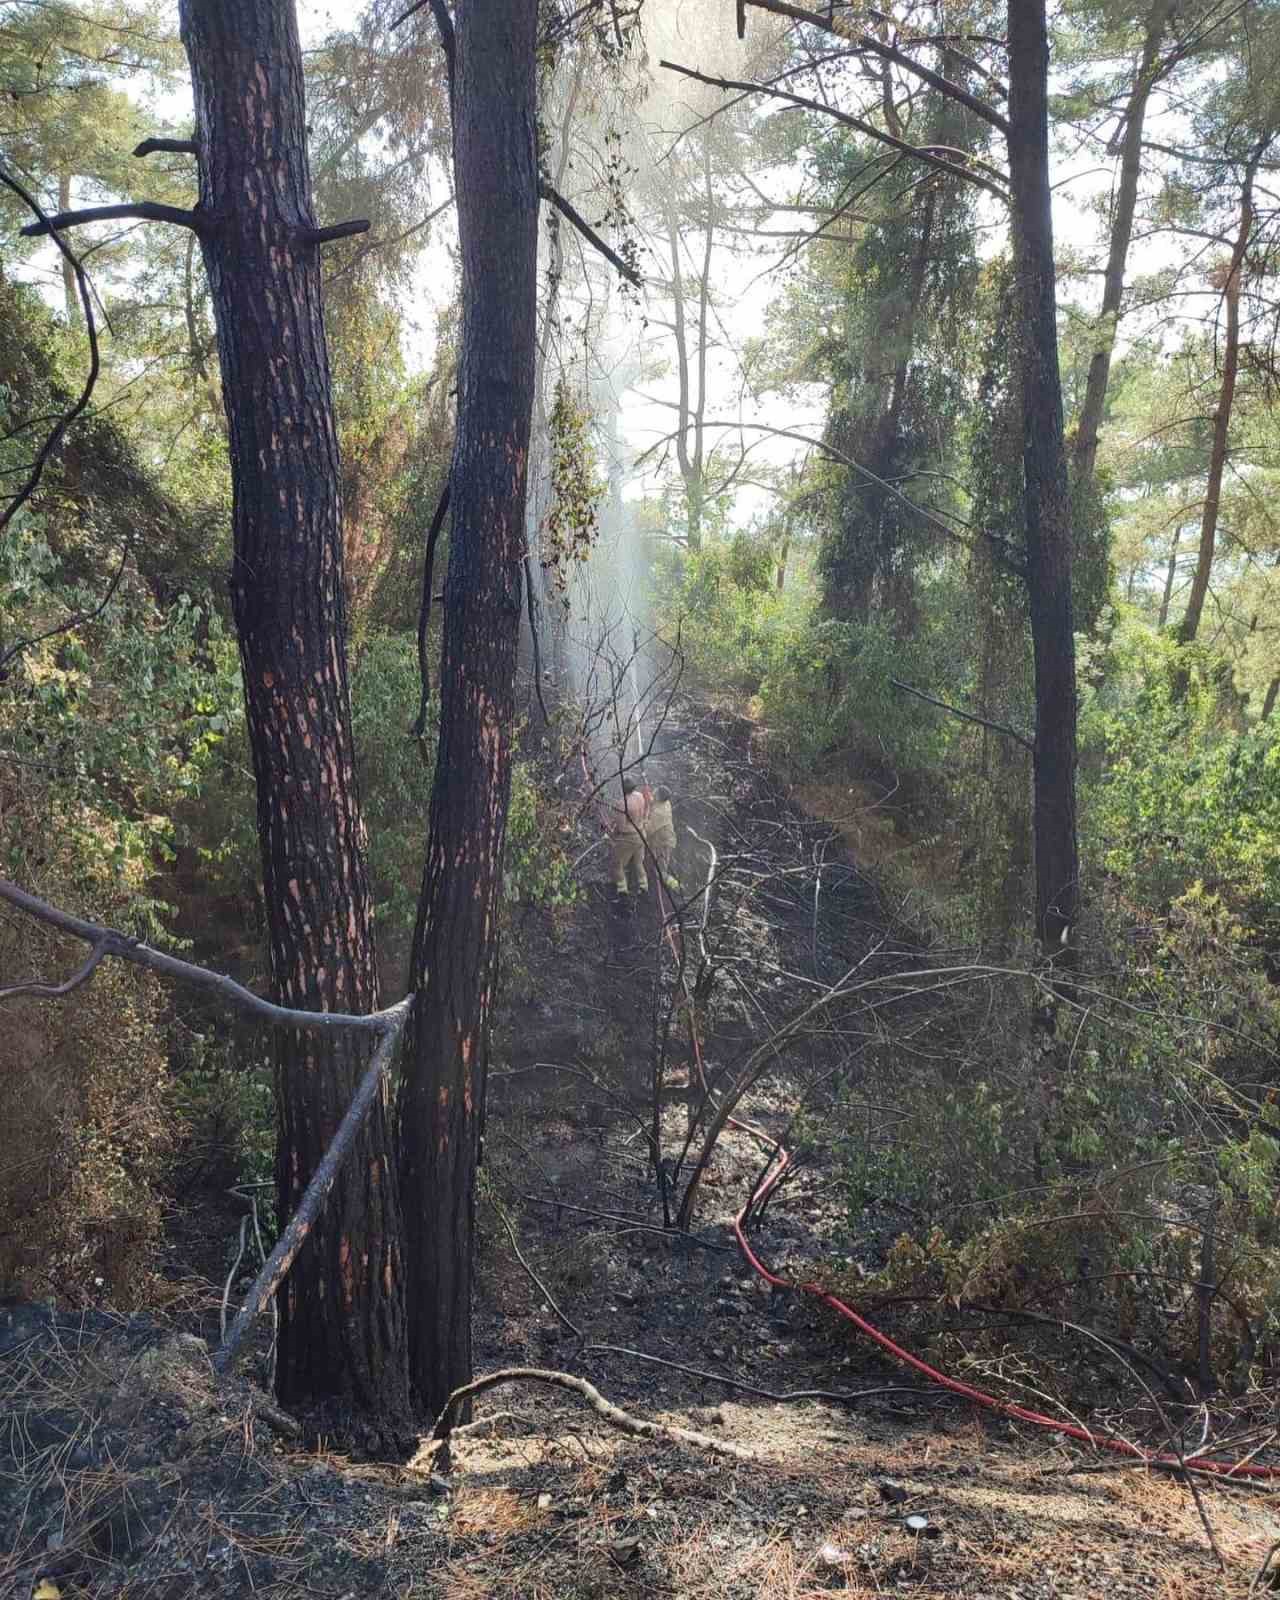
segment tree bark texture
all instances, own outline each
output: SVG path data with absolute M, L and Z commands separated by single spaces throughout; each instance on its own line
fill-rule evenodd
M 308 1010 L 369 1011 L 378 1005 L 372 915 L 352 738 L 346 656 L 339 460 L 322 312 L 319 252 L 314 241 L 301 56 L 293 0 L 181 0 L 181 29 L 193 76 L 200 164 L 199 220 L 217 330 L 233 480 L 234 553 L 231 582 L 255 775 L 273 996 L 281 1003 Z M 384 1092 L 279 1296 L 278 1393 L 284 1404 L 335 1403 L 385 1419 L 404 1418 L 408 1402 L 400 1221 Z M 292 1214 L 357 1088 L 371 1045 L 357 1036 L 282 1030 L 276 1056 L 278 1107 L 277 1197 L 282 1222 Z
M 462 264 L 463 320 L 455 455 L 452 470 L 452 522 L 441 664 L 440 731 L 425 871 L 411 974 L 417 997 L 400 1101 L 399 1144 L 409 1263 L 410 1376 L 416 1398 L 435 1415 L 471 1376 L 471 1304 L 475 1177 L 482 1131 L 489 1030 L 496 968 L 503 854 L 511 770 L 528 452 L 535 366 L 538 180 L 535 149 L 537 0 L 469 0 L 456 15 L 454 156 Z
M 1096 463 L 1098 434 L 1105 403 L 1120 311 L 1142 166 L 1142 140 L 1148 101 L 1160 75 L 1160 49 L 1175 0 L 1154 0 L 1147 19 L 1142 52 L 1125 111 L 1120 170 L 1112 214 L 1108 258 L 1094 348 L 1087 377 L 1086 392 L 1076 432 L 1074 466 L 1078 484 L 1091 481 Z
M 1179 644 L 1191 644 L 1197 635 L 1209 587 L 1215 553 L 1222 484 L 1225 471 L 1240 352 L 1240 304 L 1244 264 L 1254 226 L 1253 188 L 1256 169 L 1266 145 L 1260 145 L 1248 162 L 1242 182 L 1238 225 L 1223 289 L 1225 320 L 1222 368 L 1214 425 L 1197 557 L 1185 613 L 1176 631 Z
M 1079 875 L 1076 810 L 1077 708 L 1072 591 L 1072 521 L 1065 452 L 1056 320 L 1056 290 L 1048 161 L 1047 80 L 1049 53 L 1044 0 L 1009 0 L 1009 159 L 1015 270 L 1023 326 L 1022 377 L 1028 600 L 1033 639 L 1036 722 L 1033 768 L 1033 824 L 1035 848 L 1037 933 L 1043 952 L 1065 967 L 1073 963 L 1068 941 L 1078 911 Z

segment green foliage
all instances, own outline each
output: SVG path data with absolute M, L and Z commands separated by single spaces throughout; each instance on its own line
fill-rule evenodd
M 1130 611 L 1121 610 L 1106 643 L 1084 652 L 1081 732 L 1088 779 L 1084 790 L 1086 839 L 1096 860 L 1137 905 L 1157 912 L 1198 884 L 1221 897 L 1261 933 L 1274 938 L 1280 901 L 1280 726 L 1271 722 L 1239 731 L 1223 718 L 1223 688 L 1215 665 L 1205 653 L 1178 648 L 1169 637 L 1152 634 Z
M 939 769 L 956 732 L 948 718 L 891 685 L 894 677 L 935 693 L 946 684 L 947 645 L 939 633 L 922 631 L 907 640 L 895 639 L 887 620 L 853 623 L 813 617 L 802 631 L 770 654 L 760 693 L 763 715 L 786 759 L 797 769 L 837 752 L 872 752 L 876 761 L 918 772 Z
M 172 1102 L 185 1133 L 177 1163 L 184 1191 L 199 1185 L 220 1194 L 235 1185 L 258 1185 L 259 1214 L 264 1234 L 275 1234 L 273 1181 L 276 1134 L 276 1110 L 273 1063 L 262 1055 L 240 1055 L 231 1041 L 220 1039 L 215 1032 L 193 1032 L 185 1034 L 175 1062 Z

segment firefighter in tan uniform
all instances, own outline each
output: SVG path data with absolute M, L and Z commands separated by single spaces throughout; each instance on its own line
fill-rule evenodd
M 668 872 L 676 847 L 676 838 L 672 810 L 672 798 L 670 790 L 664 786 L 658 786 L 644 824 L 645 840 L 660 872 L 663 884 L 672 894 L 680 891 L 679 881 Z
M 623 806 L 614 808 L 611 820 L 612 846 L 612 872 L 614 888 L 621 897 L 629 894 L 629 874 L 633 867 L 638 891 L 645 894 L 649 888 L 645 864 L 645 826 L 648 809 L 644 792 L 632 778 L 622 778 Z

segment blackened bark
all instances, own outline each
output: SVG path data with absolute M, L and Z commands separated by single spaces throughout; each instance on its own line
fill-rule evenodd
M 1035 845 L 1037 933 L 1043 952 L 1065 966 L 1073 963 L 1068 936 L 1077 916 L 1079 875 L 1075 793 L 1077 710 L 1072 593 L 1072 526 L 1065 451 L 1056 321 L 1056 290 L 1048 161 L 1047 80 L 1049 53 L 1044 0 L 1008 0 L 1009 158 L 1015 270 L 1023 328 L 1022 379 L 1028 597 L 1033 639 L 1036 707 L 1033 819 Z
M 1074 448 L 1074 467 L 1078 482 L 1090 482 L 1095 467 L 1098 444 L 1098 432 L 1104 408 L 1122 298 L 1142 164 L 1142 140 L 1148 101 L 1160 74 L 1160 48 L 1173 8 L 1173 0 L 1154 0 L 1147 18 L 1143 48 L 1125 112 L 1120 174 L 1115 197 L 1102 302 L 1097 327 L 1095 348 L 1091 359 Z
M 1276 675 L 1270 682 L 1267 689 L 1260 715 L 1260 720 L 1265 723 L 1271 716 L 1280 692 L 1280 675 Z
M 425 873 L 412 959 L 417 1000 L 400 1102 L 399 1151 L 407 1230 L 411 1380 L 416 1398 L 434 1415 L 442 1411 L 451 1391 L 471 1378 L 471 1303 L 475 1178 L 482 1128 L 489 1029 L 496 969 L 502 864 L 511 770 L 528 452 L 535 366 L 538 179 L 535 148 L 537 0 L 470 0 L 456 12 L 454 158 L 462 263 L 463 325 L 455 454 L 451 474 L 452 519 L 441 666 L 440 731 Z
M 305 235 L 313 226 L 301 59 L 293 0 L 181 0 L 181 31 L 193 74 L 200 158 L 201 241 L 216 321 L 233 479 L 234 553 L 231 583 L 255 773 L 273 994 L 283 1004 L 314 1010 L 368 1011 L 378 1004 L 372 918 L 352 742 L 346 658 L 339 461 L 322 313 L 319 255 Z M 279 1296 L 278 1393 L 285 1404 L 336 1402 L 402 1425 L 408 1402 L 399 1213 L 383 1095 Z M 281 1220 L 291 1215 L 355 1091 L 371 1047 L 356 1036 L 280 1033 L 277 1048 L 278 1129 L 277 1193 Z

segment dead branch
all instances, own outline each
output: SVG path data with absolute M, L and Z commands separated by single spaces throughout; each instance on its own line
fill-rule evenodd
M 381 1088 L 383 1075 L 391 1063 L 413 1001 L 401 1001 L 394 1021 L 388 1024 L 330 1145 L 315 1170 L 299 1204 L 262 1268 L 213 1359 L 214 1370 L 223 1375 L 229 1369 L 250 1327 L 288 1273 L 311 1228 Z
M 1034 753 L 1034 742 L 1027 736 L 1008 726 L 953 706 L 895 678 L 889 678 L 891 685 L 902 692 L 909 694 L 962 720 L 998 733 L 1014 740 L 1029 752 Z
M 26 226 L 20 231 L 24 237 L 38 237 L 58 230 L 81 226 L 99 221 L 120 220 L 135 220 L 165 222 L 188 228 L 198 233 L 204 231 L 206 223 L 197 211 L 157 202 L 143 201 L 91 207 L 59 213 L 51 217 L 43 217 L 37 222 Z
M 56 984 L 37 981 L 31 981 L 0 987 L 0 1001 L 21 996 L 31 996 L 41 998 L 60 998 L 72 992 L 90 979 L 97 967 L 109 951 L 104 945 L 95 945 L 84 963 L 68 979 Z
M 500 1203 L 495 1203 L 495 1208 L 518 1262 L 558 1320 L 581 1342 L 585 1337 L 582 1329 L 565 1313 L 544 1281 L 526 1259 L 520 1248 L 514 1227 L 504 1208 Z
M 920 146 L 904 141 L 866 121 L 818 100 L 761 83 L 716 77 L 667 60 L 661 60 L 661 67 L 701 83 L 727 91 L 761 94 L 826 116 L 873 140 L 952 177 L 959 178 L 987 191 L 1007 206 L 1009 198 L 1003 174 L 970 153 L 957 148 L 935 144 Z
M 833 9 L 827 17 L 781 0 L 745 0 L 745 5 L 815 27 L 854 45 L 859 50 L 896 65 L 952 100 L 962 105 L 1007 136 L 1009 131 L 1008 121 L 984 101 L 938 73 L 921 65 L 900 49 L 872 36 L 856 32 L 854 24 L 836 16 Z M 1007 88 L 992 78 L 997 89 L 1007 99 Z
M 643 281 L 637 269 L 625 261 L 623 257 L 606 242 L 567 199 L 562 196 L 547 180 L 541 180 L 539 187 L 541 195 L 551 203 L 599 253 L 603 255 L 627 281 L 637 288 L 642 287 Z
M 399 1025 L 410 1002 L 407 998 L 390 1007 L 366 1015 L 298 1010 L 282 1006 L 261 998 L 232 979 L 159 951 L 123 933 L 81 919 L 48 904 L 9 880 L 0 878 L 0 901 L 5 901 L 58 931 L 81 940 L 109 955 L 174 979 L 214 991 L 238 1009 L 275 1025 L 331 1031 L 340 1028 L 379 1034 Z
M 758 1460 L 756 1453 L 746 1448 L 671 1424 L 663 1424 L 633 1417 L 609 1401 L 587 1379 L 559 1370 L 517 1367 L 499 1370 L 476 1379 L 453 1392 L 433 1431 L 432 1440 L 444 1454 L 443 1468 L 447 1470 L 447 1444 L 453 1429 L 453 1420 L 462 1405 L 471 1398 L 505 1384 L 516 1382 L 530 1382 L 563 1389 L 581 1396 L 594 1412 L 611 1426 L 632 1437 L 651 1438 L 693 1445 L 710 1453 L 741 1461 Z

